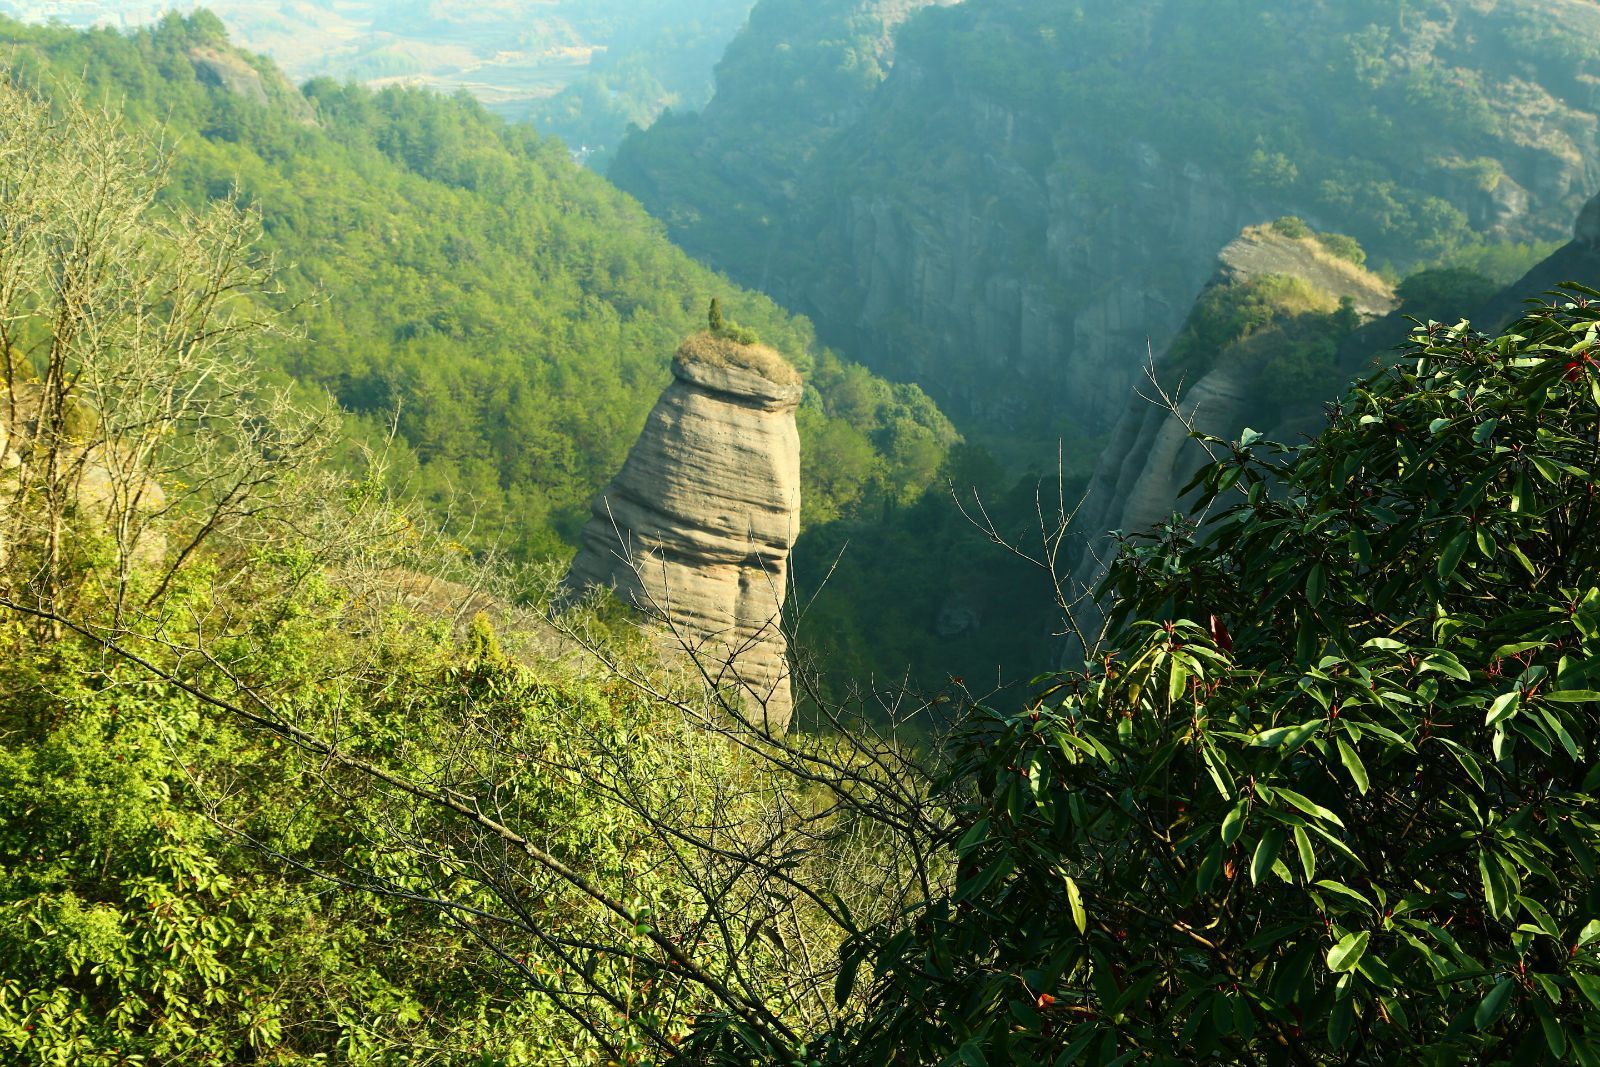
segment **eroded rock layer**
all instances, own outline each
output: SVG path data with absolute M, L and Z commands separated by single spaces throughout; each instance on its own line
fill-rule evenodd
M 1236 440 L 1251 423 L 1275 440 L 1294 441 L 1319 429 L 1322 401 L 1334 398 L 1372 353 L 1363 348 L 1357 362 L 1342 359 L 1330 343 L 1327 365 L 1318 369 L 1327 391 L 1311 400 L 1276 395 L 1273 358 L 1308 343 L 1302 324 L 1343 303 L 1350 310 L 1351 325 L 1392 315 L 1398 306 L 1394 291 L 1379 276 L 1327 252 L 1316 237 L 1284 235 L 1270 226 L 1249 227 L 1219 253 L 1213 280 L 1197 305 L 1197 315 L 1207 295 L 1244 294 L 1252 283 L 1276 279 L 1281 284 L 1271 321 L 1249 336 L 1230 338 L 1219 351 L 1190 352 L 1176 362 L 1171 349 L 1155 364 L 1156 378 L 1181 412 L 1181 418 L 1161 403 L 1155 386 L 1147 382 L 1127 396 L 1125 410 L 1099 459 L 1076 521 L 1085 539 L 1071 583 L 1076 593 L 1097 589 L 1119 547 L 1111 531 L 1144 532 L 1187 508 L 1193 497 L 1181 491 L 1208 458 L 1206 450 L 1190 436 L 1190 428 L 1226 440 Z M 1086 599 L 1079 605 L 1079 625 L 1092 636 L 1102 619 L 1096 606 Z M 1068 647 L 1069 663 L 1084 650 L 1076 639 Z
M 567 583 L 574 588 L 609 587 L 623 600 L 662 623 L 724 693 L 737 694 L 752 722 L 775 734 L 787 730 L 793 706 L 785 637 L 781 627 L 790 552 L 799 528 L 800 498 L 799 440 L 795 415 L 803 390 L 798 375 L 773 350 L 702 335 L 687 340 L 673 363 L 674 380 L 657 403 L 618 476 L 595 500 Z

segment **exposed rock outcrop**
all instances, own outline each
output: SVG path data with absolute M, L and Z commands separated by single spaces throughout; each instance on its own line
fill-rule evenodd
M 1275 226 L 1251 226 L 1221 250 L 1217 261 L 1218 281 L 1234 283 L 1271 275 L 1298 278 L 1335 303 L 1347 300 L 1362 319 L 1378 318 L 1395 310 L 1399 304 L 1393 287 L 1361 265 L 1332 253 L 1315 237 L 1289 237 Z
M 124 532 L 134 534 L 133 542 L 123 545 L 137 562 L 153 564 L 167 552 L 167 537 L 149 521 L 168 505 L 168 495 L 159 483 L 145 474 L 146 467 L 133 450 L 102 438 L 99 410 L 80 397 L 68 397 L 63 432 L 54 445 L 68 503 L 77 514 L 102 530 L 113 529 L 125 518 Z M 0 509 L 16 494 L 18 477 L 36 483 L 43 460 L 38 444 L 45 394 L 42 384 L 32 379 L 14 381 L 9 387 L 0 378 Z M 4 561 L 10 548 L 0 537 L 0 562 Z
M 267 106 L 276 98 L 281 101 L 292 119 L 302 125 L 315 125 L 315 117 L 311 106 L 302 93 L 273 67 L 266 76 L 240 52 L 230 47 L 211 45 L 200 45 L 190 49 L 189 58 L 199 81 L 261 106 Z
M 672 365 L 674 379 L 657 404 L 618 476 L 596 499 L 567 582 L 571 588 L 610 587 L 623 600 L 668 626 L 723 692 L 739 695 L 751 720 L 775 735 L 788 729 L 793 705 L 785 637 L 780 624 L 787 587 L 789 555 L 800 525 L 799 437 L 794 416 L 803 392 L 799 375 L 772 350 L 702 334 L 684 343 Z
M 892 379 L 915 381 L 975 440 L 1026 433 L 1051 453 L 1061 434 L 1092 441 L 1113 431 L 1150 342 L 1159 353 L 1183 325 L 1191 296 L 1211 275 L 1216 250 L 1253 221 L 1291 214 L 1367 242 L 1378 257 L 1403 265 L 1431 254 L 1418 241 L 1423 230 L 1525 242 L 1557 237 L 1593 186 L 1600 150 L 1592 76 L 1560 43 L 1600 34 L 1600 6 L 1579 0 L 1456 0 L 1356 12 L 1349 5 L 1250 3 L 1251 16 L 1217 34 L 1196 33 L 1206 8 L 1179 0 L 1131 0 L 1101 5 L 970 3 L 918 13 L 897 39 L 890 75 L 846 109 L 826 109 L 810 134 L 774 124 L 818 112 L 813 100 L 836 81 L 820 75 L 795 86 L 794 101 L 768 105 L 752 84 L 720 78 L 717 97 L 693 127 L 683 122 L 629 138 L 612 173 L 694 253 L 816 322 L 820 337 Z M 1278 43 L 1245 63 L 1216 44 L 1248 32 L 1247 21 Z M 798 143 L 789 170 L 745 167 L 744 156 L 769 157 Z M 761 0 L 745 37 L 757 35 L 790 0 Z M 1403 88 L 1415 77 L 1463 86 L 1426 97 Z M 772 51 L 773 67 L 802 53 Z M 1470 133 L 1455 121 L 1472 109 Z
M 1575 281 L 1594 287 L 1600 287 L 1600 195 L 1596 195 L 1585 204 L 1576 221 L 1572 239 L 1480 308 L 1472 309 L 1467 317 L 1475 324 L 1488 331 L 1495 331 L 1511 323 L 1525 311 L 1525 301 L 1534 298 L 1564 282 Z
M 264 81 L 260 73 L 235 52 L 211 46 L 196 46 L 190 53 L 191 62 L 202 81 L 221 87 L 229 92 L 265 106 L 269 101 Z
M 1089 536 L 1073 577 L 1076 587 L 1087 589 L 1100 580 L 1114 543 L 1100 531 L 1147 529 L 1184 505 L 1178 492 L 1204 458 L 1169 413 L 1135 397 L 1101 456 L 1084 507 L 1079 514 L 1079 528 Z M 1458 309 L 1461 316 L 1489 333 L 1504 329 L 1526 310 L 1526 302 L 1572 279 L 1592 286 L 1600 282 L 1600 195 L 1587 201 L 1578 216 L 1571 241 L 1482 305 Z M 1243 361 L 1222 361 L 1186 391 L 1182 405 L 1202 430 L 1223 438 L 1237 438 L 1252 407 L 1262 401 L 1240 388 Z M 1249 247 L 1243 237 L 1223 251 L 1216 284 L 1240 283 L 1262 266 L 1314 282 L 1327 291 L 1350 297 L 1357 307 L 1370 314 L 1383 309 L 1385 290 L 1372 288 L 1373 278 L 1361 271 L 1345 285 L 1304 263 L 1297 268 L 1277 253 Z M 1324 401 L 1333 401 L 1345 383 L 1404 338 L 1412 327 L 1405 308 L 1392 308 L 1355 331 L 1341 342 Z M 1314 434 L 1322 423 L 1315 404 L 1302 404 L 1279 410 L 1276 418 L 1258 426 L 1269 438 L 1290 443 L 1302 434 Z M 1081 650 L 1069 647 L 1069 660 Z
M 1307 405 L 1266 394 L 1272 377 L 1261 373 L 1264 364 L 1306 338 L 1295 334 L 1296 320 L 1346 304 L 1355 314 L 1351 324 L 1388 315 L 1399 306 L 1393 289 L 1374 273 L 1329 253 L 1314 237 L 1289 237 L 1268 226 L 1249 227 L 1219 254 L 1214 280 L 1203 297 L 1243 291 L 1250 283 L 1270 279 L 1293 280 L 1273 323 L 1254 335 L 1229 340 L 1220 351 L 1184 354 L 1197 366 L 1175 365 L 1172 351 L 1157 363 L 1157 379 L 1177 399 L 1183 420 L 1153 401 L 1153 386 L 1134 390 L 1096 468 L 1077 521 L 1086 538 L 1073 578 L 1073 588 L 1087 590 L 1098 586 L 1117 547 L 1110 531 L 1145 532 L 1185 506 L 1182 488 L 1209 457 L 1191 437 L 1186 422 L 1201 432 L 1235 441 L 1251 421 L 1276 440 L 1292 440 L 1300 430 L 1314 432 L 1315 427 L 1304 425 Z M 1330 400 L 1356 369 L 1335 349 L 1325 369 Z M 1320 399 L 1308 405 L 1320 413 Z M 1094 617 L 1079 620 L 1093 626 Z

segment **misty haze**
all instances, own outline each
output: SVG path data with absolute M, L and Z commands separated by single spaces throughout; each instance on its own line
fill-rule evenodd
M 1600 1064 L 1600 2 L 1563 0 L 0 0 L 0 1064 L 573 1067 Z

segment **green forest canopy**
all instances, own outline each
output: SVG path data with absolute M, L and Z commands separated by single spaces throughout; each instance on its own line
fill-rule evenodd
M 306 337 L 273 345 L 264 362 L 290 376 L 326 388 L 353 414 L 356 431 L 377 442 L 398 412 L 398 435 L 390 453 L 394 481 L 417 493 L 470 549 L 495 545 L 522 559 L 564 554 L 585 514 L 588 501 L 620 465 L 668 375 L 677 341 L 700 325 L 708 297 L 721 294 L 731 316 L 752 327 L 800 366 L 810 385 L 800 416 L 805 455 L 804 518 L 814 523 L 850 514 L 864 500 L 909 498 L 933 480 L 956 434 L 931 402 L 915 387 L 892 386 L 818 347 L 810 325 L 689 260 L 633 201 L 572 163 L 562 144 L 492 117 L 469 98 L 311 82 L 301 95 L 266 61 L 230 50 L 220 21 L 204 12 L 127 36 L 0 23 L 13 76 L 45 88 L 74 85 L 123 109 L 131 125 L 164 127 L 177 150 L 173 197 L 192 204 L 223 196 L 256 206 Z

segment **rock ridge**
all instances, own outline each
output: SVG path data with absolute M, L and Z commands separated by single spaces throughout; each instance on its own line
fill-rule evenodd
M 1275 403 L 1279 398 L 1261 394 L 1259 365 L 1290 341 L 1286 336 L 1268 334 L 1229 343 L 1185 386 L 1186 367 L 1174 367 L 1170 348 L 1155 365 L 1164 389 L 1175 392 L 1183 420 L 1149 400 L 1149 387 L 1133 390 L 1094 471 L 1076 521 L 1083 536 L 1082 553 L 1073 571 L 1071 589 L 1085 593 L 1099 587 L 1119 547 L 1111 531 L 1145 532 L 1186 507 L 1180 490 L 1209 458 L 1200 444 L 1190 438 L 1189 427 L 1226 440 L 1236 440 L 1251 419 L 1268 418 L 1257 426 L 1275 440 L 1293 439 L 1300 405 Z M 1271 225 L 1248 226 L 1218 254 L 1214 277 L 1201 296 L 1220 287 L 1242 287 L 1257 279 L 1293 279 L 1306 285 L 1305 296 L 1321 304 L 1325 312 L 1345 303 L 1355 312 L 1354 324 L 1395 314 L 1399 302 L 1392 287 L 1366 268 L 1329 252 L 1315 235 L 1287 236 Z M 1089 601 L 1082 602 L 1079 629 L 1093 631 L 1101 616 Z M 1340 361 L 1332 373 L 1349 376 L 1356 370 Z M 1067 651 L 1069 662 L 1082 651 L 1074 642 Z

